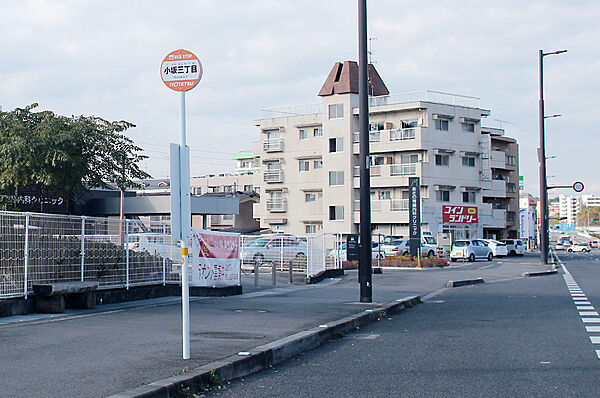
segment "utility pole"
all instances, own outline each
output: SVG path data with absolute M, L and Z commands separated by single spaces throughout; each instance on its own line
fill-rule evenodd
M 369 164 L 370 160 L 369 139 L 368 73 L 367 54 L 367 19 L 366 0 L 358 0 L 359 53 L 359 125 L 360 149 L 359 153 L 360 173 L 360 245 L 359 268 L 360 302 L 372 302 L 372 252 L 370 190 L 370 175 Z

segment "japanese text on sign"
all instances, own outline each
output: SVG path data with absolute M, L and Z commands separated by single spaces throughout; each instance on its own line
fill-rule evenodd
M 198 83 L 202 76 L 202 66 L 198 58 L 192 53 L 186 50 L 176 50 L 165 57 L 161 65 L 161 77 L 166 86 L 175 91 L 187 91 L 193 88 Z
M 217 232 L 192 228 L 192 286 L 219 287 L 240 285 L 239 234 Z
M 469 206 L 458 206 L 442 205 L 442 219 L 444 223 L 468 223 L 466 224 L 478 223 L 478 208 Z

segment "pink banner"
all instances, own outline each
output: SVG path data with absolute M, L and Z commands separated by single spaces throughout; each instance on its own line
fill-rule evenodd
M 235 233 L 226 233 L 192 228 L 192 286 L 217 287 L 234 286 L 240 284 L 240 270 L 239 249 L 240 235 Z

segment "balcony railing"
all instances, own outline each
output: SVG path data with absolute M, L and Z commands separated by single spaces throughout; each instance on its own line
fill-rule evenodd
M 263 147 L 265 152 L 283 151 L 283 139 L 281 138 L 277 138 L 273 139 L 266 139 L 263 143 Z
M 390 174 L 393 176 L 409 176 L 416 175 L 417 163 L 406 163 L 402 164 L 392 164 L 391 167 Z
M 286 199 L 268 199 L 266 204 L 267 208 L 267 211 L 274 212 L 285 212 L 287 207 L 287 203 Z
M 369 107 L 381 106 L 405 103 L 420 101 L 446 104 L 469 107 L 480 108 L 480 99 L 476 97 L 466 96 L 427 90 L 426 91 L 414 92 L 396 95 L 378 96 L 369 98 Z
M 264 182 L 271 183 L 275 183 L 282 182 L 283 180 L 283 170 L 277 169 L 269 169 L 264 171 L 263 176 Z
M 416 135 L 416 128 L 407 128 L 403 129 L 394 129 L 390 130 L 390 141 L 407 140 L 415 139 Z
M 378 200 L 374 199 L 371 199 L 371 211 L 375 213 L 384 212 L 409 211 L 409 199 L 382 199 Z M 358 209 L 360 208 L 360 201 L 355 199 L 355 208 Z

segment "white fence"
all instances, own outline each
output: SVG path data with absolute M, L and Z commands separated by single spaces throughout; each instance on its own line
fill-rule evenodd
M 100 289 L 125 287 L 154 284 L 180 283 L 181 251 L 177 243 L 171 240 L 169 223 L 134 220 L 122 220 L 116 219 L 0 211 L 0 299 L 28 296 L 34 284 L 79 281 L 98 281 Z M 328 269 L 341 269 L 341 262 L 336 254 L 340 246 L 342 236 L 335 234 L 323 234 L 310 237 L 297 237 L 286 234 L 241 236 L 241 267 L 259 270 L 266 267 L 272 269 L 274 278 L 277 271 L 300 272 L 310 277 Z
M 255 274 L 255 281 L 259 281 L 257 275 L 260 271 L 270 270 L 273 274 L 273 283 L 275 283 L 275 271 L 281 271 L 305 273 L 307 277 L 311 277 L 329 269 L 340 269 L 342 265 L 338 254 L 341 241 L 341 234 L 323 234 L 307 237 L 298 237 L 288 234 L 242 235 L 240 253 L 242 270 L 252 270 Z
M 180 277 L 175 271 L 174 264 L 180 262 L 180 251 L 171 241 L 169 223 L 114 219 L 0 211 L 0 298 L 27 296 L 32 290 L 33 284 L 43 283 L 79 281 L 98 281 L 101 288 L 127 287 L 136 285 L 178 282 Z

